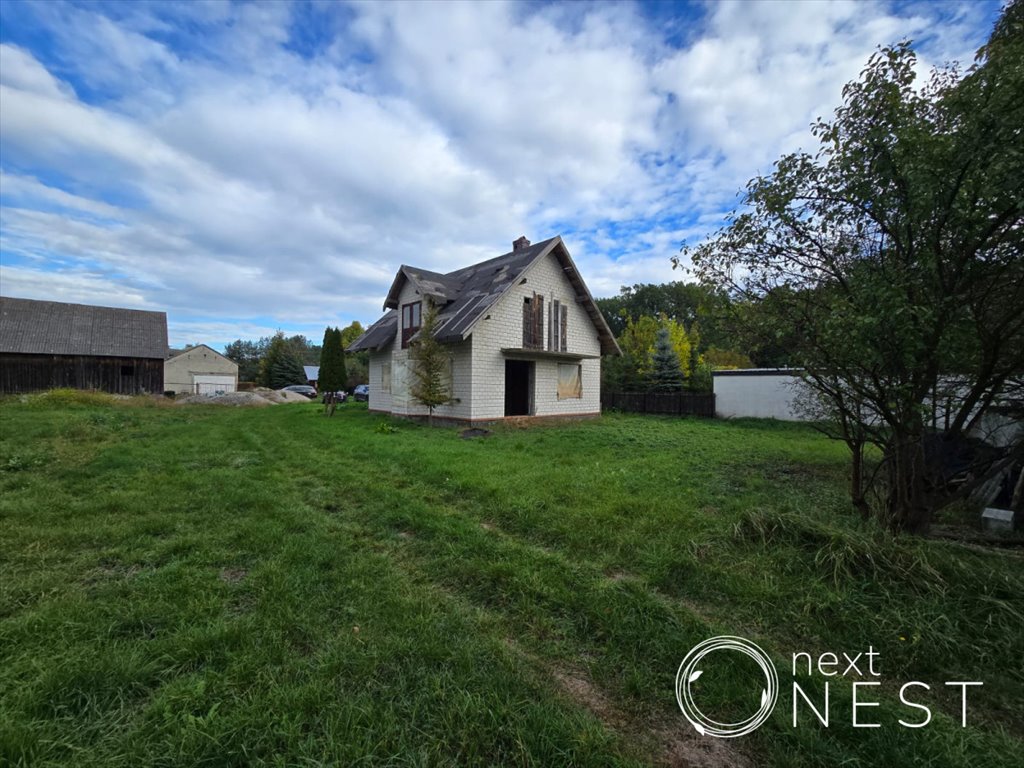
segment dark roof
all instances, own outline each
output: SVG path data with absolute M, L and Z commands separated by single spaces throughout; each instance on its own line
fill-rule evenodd
M 579 300 L 597 329 L 603 354 L 620 354 L 618 345 L 560 238 L 558 236 L 443 275 L 404 265 L 400 268 L 384 304 L 389 311 L 349 347 L 350 351 L 380 349 L 394 340 L 397 329 L 398 297 L 406 281 L 412 281 L 420 293 L 435 299 L 441 308 L 438 318 L 437 338 L 443 342 L 455 342 L 467 338 L 475 324 L 498 299 L 519 280 L 523 273 L 538 259 L 553 253 L 559 261 Z
M 384 304 L 384 308 L 396 308 L 401 289 L 406 281 L 411 281 L 421 295 L 434 299 L 443 304 L 454 299 L 458 296 L 461 287 L 460 283 L 445 275 L 413 267 L 402 265 L 394 281 Z
M 348 347 L 346 351 L 374 350 L 383 348 L 393 341 L 397 332 L 397 322 L 398 314 L 397 310 L 392 309 L 370 327 Z
M 4 297 L 0 297 L 0 352 L 7 353 L 69 355 L 145 358 L 165 358 L 168 350 L 166 313 Z

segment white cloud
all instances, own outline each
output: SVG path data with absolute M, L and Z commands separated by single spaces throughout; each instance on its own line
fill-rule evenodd
M 53 98 L 62 98 L 70 93 L 68 86 L 55 78 L 28 52 L 14 45 L 0 44 L 0 83 L 25 92 L 32 93 Z
M 13 8 L 57 42 L 49 53 L 20 43 L 0 45 L 0 134 L 3 144 L 0 223 L 4 293 L 167 309 L 178 342 L 263 335 L 277 327 L 302 330 L 374 318 L 400 262 L 444 271 L 501 253 L 519 233 L 537 240 L 562 231 L 595 295 L 614 293 L 621 284 L 678 279 L 668 263 L 682 241 L 712 230 L 745 181 L 785 151 L 810 144 L 809 122 L 837 106 L 843 83 L 856 76 L 875 47 L 902 37 L 925 36 L 925 61 L 967 60 L 987 34 L 992 7 L 927 3 L 898 9 L 878 2 L 712 4 L 703 19 L 676 19 L 656 27 L 639 6 L 566 4 L 539 7 L 496 3 L 365 3 L 345 9 L 328 5 L 192 3 L 172 6 L 125 4 L 109 8 L 51 3 Z M 319 14 L 300 31 L 295 13 Z

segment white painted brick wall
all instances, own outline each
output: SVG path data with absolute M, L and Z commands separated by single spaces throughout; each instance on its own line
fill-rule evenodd
M 596 329 L 583 307 L 577 303 L 573 289 L 554 255 L 535 263 L 525 274 L 526 282 L 512 287 L 478 322 L 473 331 L 472 366 L 472 416 L 474 420 L 504 417 L 504 397 L 505 359 L 500 349 L 523 347 L 523 300 L 535 292 L 544 297 L 543 339 L 546 347 L 550 306 L 555 298 L 568 307 L 567 326 L 567 352 L 599 356 L 600 345 Z M 535 366 L 534 415 L 543 416 L 549 415 L 595 413 L 600 411 L 600 358 L 582 360 L 582 398 L 557 400 L 557 380 L 558 360 L 537 360 Z
M 369 399 L 368 404 L 370 410 L 390 411 L 392 407 L 392 400 L 390 392 L 383 391 L 383 365 L 391 363 L 392 348 L 388 347 L 381 351 L 370 351 L 368 379 L 369 377 Z

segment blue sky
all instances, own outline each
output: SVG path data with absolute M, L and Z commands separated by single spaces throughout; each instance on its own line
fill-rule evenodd
M 3 2 L 0 9 L 0 294 L 167 311 L 172 345 L 267 336 L 278 328 L 319 340 L 325 326 L 375 321 L 395 271 L 402 262 L 443 272 L 505 252 L 521 233 L 535 241 L 561 233 L 595 296 L 613 295 L 621 285 L 681 279 L 669 261 L 683 241 L 696 241 L 718 227 L 744 184 L 785 152 L 814 146 L 807 126 L 839 105 L 843 83 L 855 78 L 878 45 L 914 39 L 922 70 L 954 60 L 968 65 L 998 16 L 999 2 L 891 2 L 551 3 L 433 3 Z

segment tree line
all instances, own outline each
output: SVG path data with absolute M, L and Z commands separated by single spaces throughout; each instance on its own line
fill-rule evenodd
M 605 391 L 710 391 L 712 370 L 761 367 L 788 367 L 791 363 L 785 338 L 765 340 L 744 333 L 742 324 L 735 321 L 737 314 L 754 315 L 762 310 L 758 301 L 733 299 L 727 291 L 698 283 L 677 281 L 663 284 L 639 284 L 623 287 L 617 296 L 597 299 L 597 304 L 624 354 L 620 357 L 606 356 L 602 362 L 602 385 Z
M 239 339 L 225 345 L 224 355 L 239 365 L 239 380 L 275 389 L 295 384 L 307 384 L 304 365 L 320 366 L 318 388 L 323 391 L 350 390 L 357 385 L 368 382 L 368 355 L 364 352 L 346 354 L 344 349 L 363 333 L 364 329 L 357 320 L 344 328 L 326 328 L 322 344 L 315 344 L 303 335 L 286 336 L 281 331 L 254 341 Z

